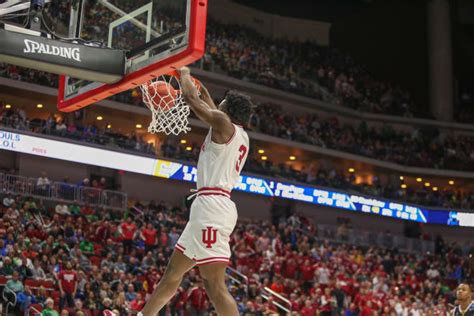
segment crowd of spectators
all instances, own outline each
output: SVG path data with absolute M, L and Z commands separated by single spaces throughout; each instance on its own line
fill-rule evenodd
M 126 213 L 74 206 L 80 210 L 69 215 L 56 213 L 54 205 L 21 196 L 3 195 L 0 210 L 0 275 L 7 278 L 5 286 L 17 296 L 17 312 L 33 307 L 42 311 L 42 315 L 103 315 L 108 310 L 120 315 L 140 310 L 164 272 L 168 259 L 187 220 L 187 211 L 181 207 L 171 206 L 164 202 L 137 203 Z M 310 219 L 300 215 L 290 214 L 267 221 L 246 220 L 239 223 L 231 238 L 232 252 L 232 267 L 249 278 L 248 287 L 230 282 L 228 286 L 244 316 L 278 315 L 277 307 L 272 303 L 274 298 L 265 302 L 260 295 L 263 288 L 267 287 L 290 300 L 294 315 L 340 315 L 341 310 L 347 315 L 427 315 L 446 315 L 448 303 L 453 303 L 452 285 L 468 276 L 469 270 L 462 249 L 455 244 L 446 244 L 438 237 L 435 252 L 422 255 L 399 253 L 397 249 L 363 248 L 345 243 L 334 244 L 314 238 L 316 228 Z M 159 315 L 188 315 L 210 315 L 212 308 L 205 294 L 198 271 L 193 269 L 185 277 L 176 295 Z M 95 216 L 89 216 L 91 210 Z
M 277 104 L 261 104 L 256 109 L 252 122 L 252 126 L 255 131 L 282 138 L 326 148 L 342 151 L 408 166 L 427 167 L 438 169 L 465 170 L 474 170 L 474 136 L 452 136 L 439 132 L 436 128 L 424 129 L 415 129 L 411 132 L 397 131 L 387 124 L 380 128 L 370 127 L 364 120 L 357 126 L 340 123 L 337 117 L 332 117 L 328 119 L 322 119 L 316 114 L 293 115 L 285 113 Z
M 303 170 L 297 170 L 290 165 L 285 163 L 275 164 L 271 160 L 263 161 L 252 151 L 243 171 L 280 179 L 294 181 L 319 186 L 328 187 L 350 192 L 356 192 L 368 195 L 421 205 L 451 208 L 474 209 L 474 193 L 467 191 L 443 190 L 434 191 L 422 185 L 405 189 L 401 188 L 399 183 L 383 183 L 375 176 L 371 184 L 363 183 L 357 183 L 354 175 L 334 168 L 315 167 L 309 163 Z M 363 124 L 356 130 L 346 127 L 341 127 L 336 119 L 328 120 L 319 120 L 315 117 L 300 117 L 292 120 L 284 118 L 274 106 L 264 105 L 258 110 L 254 118 L 256 130 L 297 141 L 306 141 L 313 134 L 313 144 L 320 146 L 343 150 L 334 141 L 334 139 L 352 139 L 352 146 L 347 145 L 343 148 L 352 148 L 359 153 L 365 148 L 380 147 L 385 140 L 387 148 L 394 144 L 389 139 L 408 137 L 413 145 L 408 149 L 398 146 L 398 156 L 394 150 L 383 152 L 387 160 L 398 157 L 415 161 L 416 157 L 428 157 L 435 152 L 433 145 L 426 145 L 424 155 L 413 155 L 415 148 L 426 142 L 437 143 L 432 139 L 415 134 L 411 135 L 399 135 L 391 129 L 385 128 L 379 135 L 375 130 L 370 130 Z M 151 155 L 156 155 L 196 163 L 199 155 L 200 144 L 180 144 L 175 138 L 166 138 L 157 152 L 152 143 L 145 142 L 142 137 L 135 133 L 124 135 L 109 129 L 103 129 L 93 125 L 82 126 L 51 115 L 45 120 L 33 119 L 29 121 L 23 110 L 10 109 L 0 113 L 0 124 L 18 129 L 73 139 L 99 145 L 124 149 Z M 466 151 L 466 147 L 460 146 L 461 142 L 445 141 L 445 146 L 451 146 L 461 152 Z M 301 129 L 308 125 L 312 130 L 311 134 L 300 133 Z M 375 145 L 363 147 L 361 139 Z M 453 159 L 460 159 L 464 155 L 459 154 L 455 156 L 448 154 Z M 472 158 L 470 163 L 474 164 L 474 153 Z
M 0 124 L 20 130 L 27 130 L 32 132 L 61 137 L 65 137 L 76 140 L 93 144 L 135 151 L 143 153 L 156 153 L 153 144 L 145 142 L 141 136 L 134 132 L 125 135 L 114 131 L 110 128 L 100 128 L 93 124 L 84 125 L 76 122 L 77 120 L 73 119 L 69 121 L 68 118 L 64 118 L 51 114 L 45 120 L 39 119 L 30 119 L 22 109 L 0 109 Z
M 15 80 L 28 82 L 45 86 L 54 88 L 58 88 L 58 75 L 50 73 L 26 68 L 10 64 L 0 63 L 0 76 Z
M 413 117 L 414 105 L 409 93 L 399 87 L 386 82 L 376 80 L 370 76 L 363 66 L 359 65 L 348 55 L 334 48 L 320 46 L 315 43 L 265 38 L 252 29 L 236 25 L 228 25 L 220 24 L 211 21 L 208 25 L 206 58 L 218 65 L 220 69 L 229 75 L 244 80 L 251 81 L 281 89 L 318 98 L 322 95 L 317 87 L 323 87 L 335 97 L 338 104 L 362 111 Z

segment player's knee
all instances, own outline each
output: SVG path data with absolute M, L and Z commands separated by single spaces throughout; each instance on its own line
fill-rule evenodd
M 207 280 L 204 280 L 204 286 L 206 290 L 206 292 L 212 300 L 216 296 L 218 292 L 217 285 L 211 281 Z
M 204 280 L 204 286 L 207 292 L 211 299 L 217 297 L 221 294 L 222 294 L 227 290 L 225 284 L 224 279 L 223 281 L 221 277 L 213 276 L 207 276 L 209 277 L 204 277 L 203 282 Z

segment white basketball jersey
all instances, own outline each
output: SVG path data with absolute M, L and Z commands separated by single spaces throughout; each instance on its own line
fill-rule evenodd
M 201 148 L 197 168 L 197 189 L 206 188 L 220 188 L 230 192 L 235 186 L 239 179 L 240 173 L 244 165 L 248 155 L 249 149 L 249 137 L 243 128 L 237 125 L 233 124 L 235 129 L 232 138 L 225 144 L 218 144 L 212 141 L 212 127 L 209 131 Z

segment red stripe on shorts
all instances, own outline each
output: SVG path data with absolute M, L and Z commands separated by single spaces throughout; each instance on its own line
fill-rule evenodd
M 199 266 L 215 263 L 227 263 L 228 265 L 229 261 L 230 260 L 224 260 L 220 259 L 222 260 L 216 260 L 199 263 L 196 263 L 197 266 Z
M 198 196 L 208 196 L 215 195 L 222 196 L 230 198 L 230 195 L 227 195 L 223 193 L 215 193 L 210 192 L 206 193 L 198 193 L 197 197 Z
M 174 247 L 179 250 L 179 251 L 185 253 L 183 252 L 187 249 L 182 246 L 178 244 Z
M 208 258 L 197 260 L 194 261 L 199 262 L 211 260 L 224 259 L 228 261 L 229 261 L 229 258 L 227 257 L 210 257 Z
M 203 188 L 199 188 L 197 192 L 200 193 L 198 192 L 207 191 L 219 191 L 230 195 L 232 193 L 229 191 L 221 188 L 215 187 L 201 187 Z

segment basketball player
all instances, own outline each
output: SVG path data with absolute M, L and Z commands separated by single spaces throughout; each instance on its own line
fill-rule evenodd
M 202 146 L 197 167 L 197 196 L 191 207 L 189 221 L 178 241 L 167 268 L 163 276 L 154 292 L 139 315 L 154 316 L 161 310 L 174 295 L 182 280 L 183 275 L 192 268 L 197 265 L 203 278 L 206 291 L 219 316 L 235 316 L 239 315 L 236 303 L 228 291 L 225 282 L 225 272 L 231 254 L 229 244 L 229 237 L 235 227 L 237 219 L 237 212 L 235 204 L 231 201 L 231 191 L 236 184 L 247 157 L 249 149 L 249 138 L 242 126 L 247 125 L 252 109 L 252 104 L 249 97 L 235 91 L 229 91 L 224 99 L 217 108 L 207 90 L 202 86 L 200 98 L 196 88 L 192 82 L 189 68 L 184 67 L 178 70 L 184 99 L 199 119 L 208 124 L 210 128 Z
M 462 283 L 458 285 L 456 293 L 457 300 L 459 305 L 451 311 L 451 316 L 474 316 L 474 307 L 472 294 L 472 290 L 471 286 L 467 283 Z

